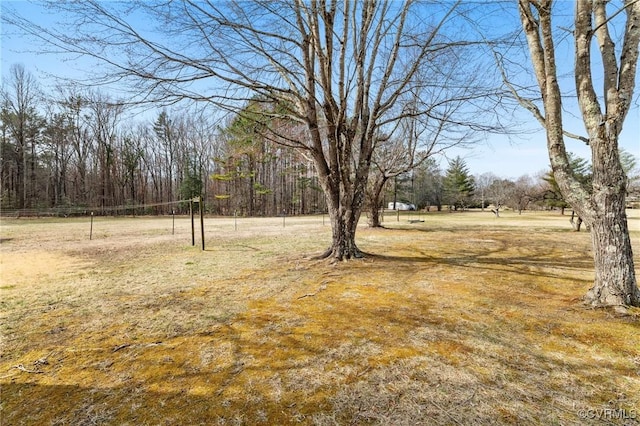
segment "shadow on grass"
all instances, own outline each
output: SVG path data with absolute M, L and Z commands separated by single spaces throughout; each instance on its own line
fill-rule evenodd
M 405 255 L 366 253 L 367 257 L 373 260 L 382 260 L 387 268 L 391 263 L 403 267 L 410 265 L 418 269 L 442 265 L 458 268 L 468 269 L 472 273 L 481 271 L 497 274 L 512 274 L 551 279 L 567 279 L 577 271 L 589 270 L 593 268 L 593 259 L 585 253 L 576 251 L 570 248 L 544 247 L 544 242 L 537 244 L 519 242 L 515 239 L 511 240 L 507 238 L 490 235 L 493 240 L 492 244 L 476 244 L 472 247 L 457 247 L 459 241 L 452 241 L 452 247 L 440 247 L 434 250 L 419 248 L 413 248 L 414 255 Z M 589 280 L 573 278 L 586 284 Z
M 229 322 L 196 336 L 182 336 L 159 345 L 133 345 L 114 352 L 105 348 L 101 355 L 113 358 L 109 373 L 117 377 L 130 370 L 126 382 L 104 387 L 38 383 L 39 379 L 56 380 L 54 372 L 18 376 L 23 382 L 2 383 L 2 425 L 34 424 L 77 425 L 102 424 L 388 424 L 405 425 L 494 424 L 603 424 L 602 418 L 579 417 L 586 410 L 615 409 L 633 415 L 634 394 L 627 395 L 612 373 L 632 378 L 634 365 L 623 367 L 614 359 L 594 363 L 584 358 L 562 354 L 576 342 L 561 335 L 564 331 L 539 332 L 535 335 L 559 340 L 557 351 L 546 350 L 542 343 L 522 336 L 531 323 L 507 318 L 497 314 L 454 306 L 449 312 L 440 312 L 430 299 L 412 297 L 369 288 L 350 288 L 350 292 L 330 290 L 288 305 L 260 304 Z M 604 334 L 597 339 L 617 339 L 615 334 Z M 638 419 L 632 416 L 624 424 L 639 424 Z M 78 365 L 80 377 L 87 372 L 87 367 Z M 201 361 L 207 353 L 221 355 Z M 463 319 L 473 312 L 473 322 Z
M 237 285 L 239 280 L 248 282 L 247 307 L 222 321 L 202 321 L 196 328 L 148 341 L 160 344 L 123 340 L 86 351 L 75 342 L 46 341 L 54 349 L 64 344 L 62 360 L 42 367 L 43 375 L 14 371 L 2 378 L 2 424 L 143 424 L 365 424 L 388 425 L 519 424 L 616 424 L 620 421 L 594 416 L 611 408 L 630 415 L 638 403 L 638 348 L 629 340 L 638 334 L 638 325 L 580 310 L 554 311 L 558 298 L 536 284 L 553 282 L 550 288 L 560 288 L 569 281 L 585 284 L 584 274 L 593 264 L 584 249 L 540 235 L 530 237 L 518 232 L 484 231 L 472 236 L 442 232 L 422 233 L 430 238 L 398 244 L 393 234 L 382 243 L 369 243 L 367 259 L 331 266 L 321 263 L 298 269 L 276 261 L 266 273 L 260 270 L 207 284 L 205 291 L 179 295 L 166 290 L 166 297 L 132 303 L 136 321 L 159 321 L 147 311 L 176 313 L 175 321 L 204 314 L 217 290 Z M 456 286 L 422 287 L 422 277 L 441 283 L 454 282 Z M 102 329 L 85 330 L 99 344 Z M 33 362 L 26 354 L 9 365 Z M 116 322 L 122 306 L 109 312 Z M 625 424 L 639 424 L 638 417 L 623 420 Z M 278 289 L 259 294 L 262 286 Z M 146 340 L 141 324 L 138 339 Z M 132 339 L 123 332 L 117 339 Z

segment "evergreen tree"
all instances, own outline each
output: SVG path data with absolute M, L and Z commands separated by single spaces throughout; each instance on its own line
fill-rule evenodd
M 571 207 L 567 202 L 562 195 L 558 184 L 555 178 L 552 169 L 542 179 L 548 183 L 549 187 L 544 196 L 545 202 L 549 207 L 556 208 L 560 208 L 563 215 L 565 209 Z M 576 156 L 572 153 L 568 153 L 571 169 L 577 180 L 582 183 L 585 187 L 589 187 L 591 179 L 591 167 L 587 160 Z
M 464 210 L 468 205 L 474 193 L 475 187 L 474 179 L 469 172 L 465 161 L 459 156 L 450 162 L 443 181 L 445 201 L 457 211 L 459 207 Z
M 435 159 L 431 158 L 421 165 L 415 170 L 416 202 L 418 208 L 421 209 L 435 206 L 439 212 L 442 206 L 444 193 L 442 173 Z
M 188 166 L 185 171 L 185 175 L 182 181 L 179 189 L 180 191 L 180 197 L 183 199 L 190 199 L 198 196 L 202 196 L 204 185 L 202 178 L 202 171 L 198 169 L 196 162 L 190 159 Z

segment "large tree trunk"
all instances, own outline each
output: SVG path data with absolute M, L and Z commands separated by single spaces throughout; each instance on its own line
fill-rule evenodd
M 539 110 L 533 112 L 546 128 L 549 155 L 554 175 L 562 194 L 591 230 L 595 268 L 595 283 L 584 298 L 593 306 L 640 305 L 640 291 L 637 286 L 632 252 L 625 210 L 626 178 L 619 158 L 618 138 L 633 95 L 640 37 L 640 2 L 629 3 L 624 11 L 628 14 L 619 68 L 616 57 L 616 50 L 609 34 L 605 1 L 577 0 L 575 12 L 575 70 L 576 90 L 592 154 L 593 179 L 590 187 L 585 187 L 576 177 L 572 170 L 565 146 L 562 119 L 561 92 L 558 86 L 551 16 L 551 0 L 540 3 L 529 0 L 519 0 L 520 12 L 534 68 L 543 99 L 545 116 Z M 593 82 L 591 66 L 591 45 L 595 34 L 600 48 L 604 68 L 605 108 L 601 107 Z
M 620 161 L 618 139 L 632 99 L 638 57 L 640 6 L 638 2 L 629 2 L 626 9 L 627 18 L 619 65 L 616 56 L 616 50 L 608 29 L 609 21 L 606 11 L 606 2 L 579 0 L 576 7 L 576 85 L 580 107 L 588 134 L 592 155 L 593 180 L 591 188 L 591 197 L 583 205 L 591 215 L 590 220 L 583 218 L 591 230 L 594 253 L 595 271 L 594 285 L 586 296 L 586 300 L 593 305 L 603 306 L 614 305 L 631 305 L 640 306 L 640 294 L 635 277 L 633 257 L 625 210 L 627 180 Z M 594 34 L 598 43 L 604 68 L 604 108 L 601 107 L 592 82 L 590 49 Z
M 335 260 L 345 260 L 364 257 L 356 245 L 355 238 L 359 215 L 352 211 L 342 213 L 334 208 L 330 208 L 329 212 L 332 228 L 332 244 L 322 256 L 326 258 L 331 258 Z
M 369 207 L 368 216 L 368 226 L 372 228 L 377 228 L 383 226 L 381 225 L 380 216 L 380 209 L 378 205 L 373 205 L 372 203 Z
M 335 167 L 332 173 L 321 156 L 315 156 L 315 166 L 319 173 L 319 182 L 325 195 L 328 211 L 330 217 L 332 230 L 332 242 L 330 246 L 319 258 L 330 258 L 337 261 L 363 257 L 363 253 L 358 248 L 355 241 L 356 230 L 364 204 L 365 190 L 368 181 L 369 165 L 361 163 L 359 168 L 351 179 L 345 179 L 340 172 L 349 168 L 349 163 L 332 163 Z M 342 176 L 342 182 L 335 176 Z
M 624 195 L 617 194 L 609 197 L 604 205 L 603 211 L 598 214 L 590 224 L 592 241 L 594 250 L 595 274 L 594 284 L 585 297 L 587 302 L 595 306 L 626 305 L 640 306 L 640 292 L 637 287 L 634 269 L 634 264 L 625 211 Z
M 602 125 L 593 125 L 591 144 L 593 164 L 593 190 L 588 205 L 588 217 L 585 221 L 591 232 L 594 255 L 595 273 L 594 285 L 586 295 L 587 302 L 595 306 L 628 305 L 640 306 L 640 291 L 637 286 L 634 268 L 634 263 L 625 208 L 627 179 L 620 164 L 618 148 L 618 132 L 612 132 L 607 124 Z
M 358 248 L 355 241 L 356 230 L 363 207 L 364 191 L 367 181 L 367 174 L 358 173 L 355 181 L 348 185 L 338 184 L 328 176 L 321 177 L 320 181 L 324 191 L 327 202 L 328 212 L 330 217 L 332 230 L 332 244 L 319 258 L 330 258 L 337 261 L 363 257 L 363 253 Z
M 383 188 L 388 180 L 389 179 L 382 174 L 373 180 L 370 190 L 368 192 L 368 226 L 374 228 L 381 227 L 380 214 L 381 197 Z

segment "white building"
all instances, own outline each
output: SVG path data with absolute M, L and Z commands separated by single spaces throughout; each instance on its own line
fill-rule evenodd
M 410 210 L 416 210 L 416 209 L 415 205 L 410 203 L 404 202 L 389 202 L 388 205 L 388 209 L 393 210 L 407 211 Z M 394 205 L 395 203 L 395 207 L 394 209 Z

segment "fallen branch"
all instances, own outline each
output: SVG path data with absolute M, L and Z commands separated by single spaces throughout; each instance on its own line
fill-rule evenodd
M 304 298 L 307 297 L 312 297 L 316 295 L 323 290 L 325 290 L 327 285 L 326 282 L 323 282 L 319 288 L 315 293 L 308 293 L 298 297 L 297 299 L 299 300 Z
M 308 293 L 298 297 L 297 300 L 302 299 L 306 297 L 312 297 L 316 295 L 317 293 L 317 292 L 315 293 Z
M 130 344 L 122 344 L 113 348 L 112 352 L 116 352 L 120 350 L 128 347 L 132 345 Z

